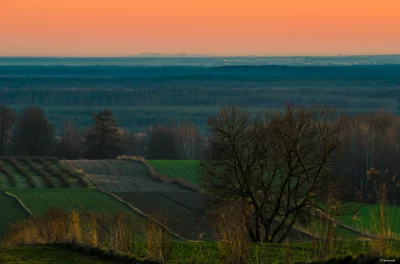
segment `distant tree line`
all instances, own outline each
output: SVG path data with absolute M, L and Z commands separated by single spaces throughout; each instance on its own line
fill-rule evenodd
M 163 87 L 161 83 L 155 87 L 144 88 L 140 86 L 129 86 L 129 89 L 98 88 L 94 89 L 90 87 L 98 87 L 97 83 L 89 86 L 77 87 L 73 84 L 65 87 L 62 80 L 60 84 L 55 84 L 50 88 L 31 88 L 32 84 L 29 89 L 19 88 L 0 88 L 0 104 L 13 105 L 34 105 L 44 107 L 59 106 L 102 107 L 138 107 L 161 106 L 177 106 L 196 107 L 203 106 L 236 105 L 251 107 L 281 108 L 285 102 L 290 101 L 305 105 L 312 105 L 316 100 L 325 104 L 334 104 L 341 108 L 374 108 L 386 106 L 389 102 L 397 107 L 398 103 L 395 98 L 400 97 L 400 91 L 386 89 L 385 93 L 362 89 L 341 89 L 327 90 L 318 88 L 310 89 L 301 89 L 296 86 L 287 87 L 281 83 L 274 83 L 272 88 L 267 85 L 252 88 L 251 83 L 233 82 L 231 88 L 221 88 L 222 84 L 217 83 L 206 89 L 207 85 L 193 88 L 189 88 L 176 81 L 169 82 Z M 286 87 L 277 89 L 273 87 Z M 111 83 L 109 87 L 113 87 Z
M 390 203 L 395 204 L 400 198 L 400 165 L 398 161 L 400 158 L 400 118 L 395 116 L 390 113 L 382 111 L 378 111 L 370 114 L 362 114 L 350 117 L 346 117 L 344 128 L 340 134 L 340 146 L 336 151 L 337 157 L 333 166 L 333 170 L 336 175 L 340 175 L 344 187 L 342 194 L 342 199 L 352 200 L 357 192 L 362 197 L 362 201 L 366 203 L 375 203 L 379 198 L 379 189 L 382 183 L 386 184 L 388 194 L 387 198 Z
M 199 134 L 193 123 L 183 120 L 179 123 L 172 120 L 167 126 L 155 125 L 149 127 L 147 133 L 134 133 L 121 129 L 110 108 L 91 115 L 92 125 L 82 129 L 78 128 L 73 121 L 67 120 L 64 124 L 60 136 L 56 135 L 54 126 L 49 122 L 43 109 L 35 106 L 25 108 L 19 115 L 10 107 L 2 105 L 0 109 L 0 156 L 39 156 L 52 155 L 67 159 L 110 159 L 115 158 L 119 155 L 132 155 L 143 156 L 150 159 L 202 159 L 206 142 L 205 138 Z

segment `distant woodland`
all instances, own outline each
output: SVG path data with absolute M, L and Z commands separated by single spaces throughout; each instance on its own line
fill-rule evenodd
M 345 109 L 347 114 L 367 112 L 384 109 L 397 115 L 399 110 L 398 99 L 400 95 L 400 66 L 396 65 L 381 66 L 309 67 L 293 67 L 275 66 L 253 67 L 248 66 L 238 67 L 131 67 L 109 66 L 0 66 L 0 104 L 12 106 L 18 114 L 27 106 L 39 106 L 45 110 L 48 118 L 55 127 L 56 135 L 61 135 L 63 125 L 66 120 L 72 120 L 78 127 L 83 128 L 91 124 L 91 115 L 105 108 L 111 109 L 122 128 L 134 133 L 145 132 L 153 123 L 166 124 L 170 118 L 179 121 L 185 119 L 193 123 L 203 136 L 207 133 L 205 125 L 208 116 L 215 114 L 219 106 L 237 105 L 247 107 L 255 111 L 265 108 L 282 108 L 285 103 L 308 105 L 318 102 L 334 106 L 340 109 Z

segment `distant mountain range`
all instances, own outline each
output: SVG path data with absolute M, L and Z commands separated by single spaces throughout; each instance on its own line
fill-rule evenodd
M 144 52 L 146 53 L 142 53 L 134 55 L 126 56 L 129 57 L 216 57 L 216 56 L 205 54 L 197 54 L 179 53 L 166 54 L 160 53 L 150 53 Z

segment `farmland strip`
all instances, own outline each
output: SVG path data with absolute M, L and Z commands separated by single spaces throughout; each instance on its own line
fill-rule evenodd
M 116 194 L 107 192 L 99 188 L 99 191 L 109 195 L 128 206 L 129 208 L 143 216 L 147 217 L 145 218 L 150 218 L 150 216 L 138 208 L 127 202 L 117 195 Z M 160 222 L 156 219 L 153 219 L 153 221 L 173 235 L 187 242 L 196 242 L 196 240 L 190 240 L 186 239 L 178 234 L 169 229 L 168 227 Z
M 24 168 L 19 164 L 15 158 L 6 158 L 7 162 L 12 166 L 22 175 L 27 179 L 30 186 L 32 188 L 36 187 L 36 185 L 32 176 L 29 171 Z
M 0 188 L 4 189 L 8 189 L 12 188 L 12 185 L 8 178 L 1 170 L 0 168 Z
M 160 192 L 157 192 L 157 196 L 158 195 L 165 199 L 169 200 L 169 201 L 178 205 L 194 213 L 196 213 L 200 210 L 196 210 L 196 209 L 186 205 L 166 195 Z
M 63 187 L 68 188 L 72 187 L 71 186 L 70 182 L 68 180 L 67 176 L 62 172 L 53 167 L 53 165 L 51 164 L 43 158 L 39 158 L 38 161 L 38 162 L 42 164 L 46 170 L 48 172 L 54 175 L 59 178 L 62 182 L 63 183 Z
M 78 180 L 79 184 L 83 187 L 88 187 L 89 185 L 85 178 L 85 176 L 84 174 L 77 171 L 73 171 L 68 165 L 64 165 L 63 163 L 59 162 L 57 164 L 61 171 L 72 176 L 73 177 Z
M 61 162 L 60 161 L 58 158 L 54 157 L 47 157 L 43 160 L 46 160 L 54 164 L 57 169 L 59 169 L 62 173 L 66 174 L 66 178 L 68 175 L 76 179 L 82 187 L 88 187 L 89 185 L 87 181 L 85 179 L 85 175 L 81 173 L 73 171 L 68 165 L 64 165 L 66 164 Z
M 6 175 L 10 182 L 11 183 L 12 187 L 16 187 L 17 183 L 15 178 L 13 174 L 5 167 L 0 163 L 0 171 L 1 171 Z
M 29 169 L 35 172 L 39 175 L 43 177 L 44 178 L 47 185 L 47 187 L 51 188 L 55 187 L 54 183 L 51 178 L 51 175 L 50 175 L 46 172 L 42 170 L 36 165 L 33 163 L 32 159 L 26 157 L 21 159 L 22 160 L 29 166 Z
M 18 200 L 13 197 L 11 197 L 6 193 L 0 190 L 0 237 L 9 231 L 10 225 L 15 224 L 20 221 L 27 219 L 29 215 L 24 209 L 18 201 Z M 1 252 L 0 254 L 0 260 L 1 258 Z
M 15 199 L 20 205 L 28 214 L 33 216 L 34 215 L 29 209 L 21 200 L 20 198 L 15 195 L 8 192 L 5 192 L 5 195 L 9 196 Z

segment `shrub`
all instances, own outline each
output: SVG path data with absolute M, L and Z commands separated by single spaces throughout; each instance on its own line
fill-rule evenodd
M 249 243 L 249 238 L 245 222 L 245 218 L 238 208 L 239 207 L 229 207 L 221 208 L 220 214 L 218 214 L 213 222 L 213 227 L 216 239 L 218 240 L 217 244 L 222 263 L 231 264 L 242 264 L 246 263 L 248 255 Z
M 162 228 L 157 224 L 155 223 L 154 219 L 151 215 L 147 222 L 144 226 L 144 229 L 146 237 L 146 248 L 147 256 L 151 259 L 158 261 L 162 263 L 167 263 L 168 259 L 170 255 L 171 239 L 169 236 L 168 231 Z

